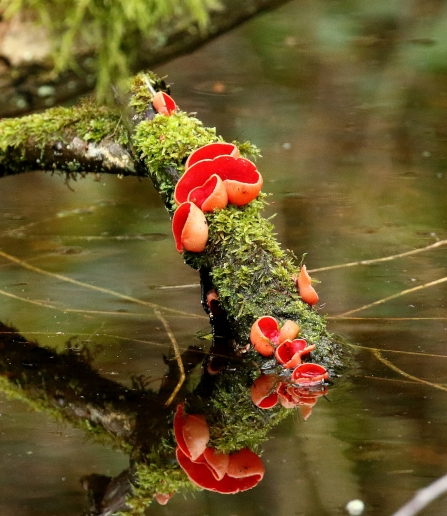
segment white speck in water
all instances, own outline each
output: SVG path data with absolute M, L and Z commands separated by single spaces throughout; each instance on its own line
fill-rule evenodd
M 427 151 L 423 151 L 422 156 L 425 157 L 429 157 L 431 156 L 431 152 L 426 150 Z
M 364 509 L 364 502 L 358 499 L 354 499 L 349 502 L 346 506 L 346 510 L 350 516 L 359 516 L 363 513 Z
M 282 147 L 284 148 L 282 149 L 289 150 L 290 150 L 292 146 L 290 142 L 285 142 L 286 143 L 283 143 Z

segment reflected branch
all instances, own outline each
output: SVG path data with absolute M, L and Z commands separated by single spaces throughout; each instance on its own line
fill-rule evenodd
M 113 290 L 79 281 L 64 275 L 47 271 L 32 265 L 27 262 L 0 250 L 0 256 L 11 262 L 15 263 L 33 272 L 55 278 L 65 282 L 71 283 L 81 287 L 86 288 L 116 297 L 127 301 L 156 309 L 160 309 L 166 312 L 178 314 L 191 317 L 208 319 L 204 316 L 198 315 L 191 313 L 165 307 L 117 292 Z M 50 308 L 58 308 L 46 303 L 41 305 Z M 67 311 L 76 311 L 73 309 L 67 309 Z M 34 303 L 40 303 L 35 301 L 30 301 Z M 30 300 L 24 299 L 25 302 Z M 6 295 L 10 295 L 8 292 Z M 84 312 L 84 310 L 79 311 Z

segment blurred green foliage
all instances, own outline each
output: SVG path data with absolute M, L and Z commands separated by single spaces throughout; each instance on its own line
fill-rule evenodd
M 76 68 L 74 48 L 94 48 L 96 55 L 97 95 L 101 101 L 105 98 L 110 82 L 124 82 L 131 74 L 143 41 L 157 32 L 161 38 L 167 28 L 180 24 L 185 27 L 195 27 L 195 30 L 206 30 L 209 18 L 209 12 L 220 7 L 219 0 L 31 0 L 0 0 L 0 11 L 5 9 L 5 16 L 11 16 L 21 11 L 28 10 L 35 13 L 39 22 L 50 30 L 54 45 L 55 73 L 70 67 Z

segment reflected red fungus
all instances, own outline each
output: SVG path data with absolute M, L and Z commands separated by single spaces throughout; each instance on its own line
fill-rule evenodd
M 220 155 L 213 159 L 206 159 L 196 162 L 188 168 L 177 183 L 174 193 L 174 199 L 177 204 L 181 204 L 187 200 L 191 191 L 201 186 L 214 174 L 218 175 L 224 183 L 228 198 L 228 202 L 240 206 L 248 203 L 257 197 L 262 187 L 263 182 L 262 177 L 253 163 L 245 158 L 236 158 L 224 155 Z
M 208 238 L 208 227 L 206 219 L 202 211 L 194 204 L 190 202 L 185 202 L 176 209 L 172 221 L 172 229 L 175 241 L 177 251 L 181 252 L 185 250 L 193 252 L 201 252 L 205 249 Z
M 204 459 L 208 465 L 213 475 L 217 480 L 221 480 L 227 472 L 230 459 L 229 455 L 218 451 L 214 448 L 208 446 L 204 452 Z
M 188 201 L 192 202 L 204 212 L 211 212 L 217 209 L 222 209 L 226 207 L 228 203 L 228 195 L 224 183 L 218 175 L 213 174 L 203 185 L 195 188 L 188 195 Z
M 175 493 L 176 492 L 168 494 L 160 493 L 156 493 L 155 496 L 156 501 L 161 505 L 166 505 L 170 499 Z
M 191 153 L 187 160 L 185 164 L 185 171 L 194 164 L 199 161 L 205 160 L 211 160 L 219 156 L 226 155 L 236 158 L 240 157 L 239 156 L 239 151 L 237 147 L 232 143 L 220 142 L 215 142 L 203 146 L 196 150 Z
M 241 450 L 230 456 L 228 470 L 231 465 L 231 473 L 238 476 L 230 476 L 228 471 L 219 481 L 214 475 L 212 471 L 206 462 L 194 462 L 182 451 L 180 447 L 177 447 L 176 452 L 178 463 L 185 472 L 190 480 L 198 486 L 208 490 L 218 492 L 224 494 L 233 494 L 250 489 L 256 486 L 263 477 L 264 471 L 263 465 L 261 470 L 259 463 L 260 459 L 257 456 L 248 462 L 248 456 Z
M 278 397 L 280 403 L 283 407 L 288 409 L 293 408 L 299 403 L 295 400 L 290 392 L 288 384 L 284 382 L 280 382 L 276 389 Z
M 286 368 L 290 369 L 295 367 L 301 363 L 301 357 L 306 354 L 315 349 L 315 345 L 308 345 L 306 340 L 302 339 L 297 339 L 293 340 L 288 340 L 281 343 L 276 349 L 275 354 L 276 360 Z
M 278 376 L 265 374 L 255 380 L 251 387 L 251 399 L 256 406 L 262 409 L 269 409 L 275 406 L 278 400 L 278 395 L 274 388 L 279 380 Z
M 318 364 L 312 363 L 305 363 L 298 366 L 293 370 L 291 378 L 294 383 L 300 385 L 315 385 L 322 382 L 329 377 L 327 370 L 322 366 Z
M 154 109 L 160 114 L 168 116 L 176 112 L 176 105 L 173 99 L 168 94 L 164 92 L 158 91 L 154 96 L 152 102 Z
M 183 404 L 178 404 L 174 418 L 174 434 L 178 445 L 181 449 L 191 460 L 195 461 L 202 455 L 205 450 L 210 437 L 208 425 L 205 416 L 200 414 L 188 415 L 184 414 L 184 408 Z
M 263 478 L 265 471 L 262 461 L 259 456 L 248 448 L 244 448 L 234 453 L 230 454 L 230 458 L 227 472 L 228 476 L 236 478 L 246 478 L 254 475 L 259 477 L 259 481 Z

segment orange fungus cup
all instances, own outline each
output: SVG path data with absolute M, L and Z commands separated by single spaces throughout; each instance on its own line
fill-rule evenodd
M 178 404 L 174 418 L 174 434 L 178 445 L 187 456 L 192 460 L 196 460 L 202 455 L 206 448 L 210 437 L 209 430 L 205 417 L 200 414 L 195 414 L 189 415 L 185 414 L 183 404 Z
M 278 376 L 269 374 L 265 374 L 257 378 L 251 386 L 251 398 L 253 403 L 258 407 L 262 409 L 269 409 L 274 407 L 277 403 L 278 399 L 278 395 L 276 391 L 276 386 L 279 380 Z
M 263 182 L 262 177 L 254 164 L 250 161 L 244 158 L 236 158 L 226 155 L 220 155 L 213 159 L 206 159 L 196 162 L 188 168 L 177 183 L 174 194 L 174 200 L 178 205 L 189 200 L 189 196 L 191 191 L 205 184 L 213 174 L 218 175 L 224 184 L 228 198 L 228 202 L 236 205 L 241 206 L 250 202 L 257 197 L 262 187 Z
M 208 238 L 208 226 L 204 213 L 193 203 L 189 202 L 185 202 L 176 209 L 172 221 L 172 229 L 176 246 L 178 252 L 188 251 L 195 252 L 201 252 L 205 249 Z
M 176 105 L 173 99 L 166 92 L 158 91 L 154 96 L 152 102 L 154 108 L 157 113 L 168 116 L 176 112 Z
M 232 454 L 226 454 L 207 446 L 209 439 L 209 429 L 204 415 L 199 414 L 185 415 L 183 404 L 178 404 L 174 418 L 174 434 L 177 442 L 176 455 L 180 467 L 184 470 L 191 482 L 205 489 L 225 494 L 237 493 L 252 488 L 257 485 L 264 475 L 264 466 L 259 456 L 246 447 Z
M 193 189 L 188 195 L 188 201 L 192 202 L 204 212 L 211 212 L 217 209 L 222 209 L 226 207 L 228 203 L 228 195 L 224 183 L 218 175 L 213 174 L 204 184 Z
M 278 362 L 288 369 L 295 367 L 301 363 L 301 357 L 307 354 L 314 349 L 315 349 L 315 345 L 308 345 L 307 341 L 303 339 L 296 339 L 283 342 L 277 347 L 275 352 L 275 356 Z
M 312 306 L 317 303 L 319 299 L 318 295 L 313 287 L 311 278 L 308 273 L 305 265 L 302 265 L 297 279 L 297 283 L 300 297 L 305 302 Z
M 299 331 L 299 326 L 294 322 L 288 319 L 281 328 L 275 318 L 270 316 L 264 316 L 257 319 L 252 326 L 250 334 L 250 340 L 255 350 L 264 356 L 270 356 L 274 354 L 276 347 L 284 341 L 290 339 L 294 339 L 297 335 Z

